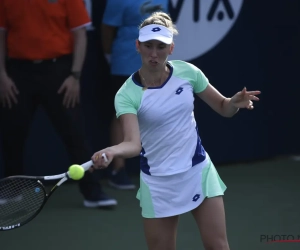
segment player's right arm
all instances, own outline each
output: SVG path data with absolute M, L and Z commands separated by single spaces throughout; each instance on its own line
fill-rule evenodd
M 99 151 L 95 153 L 92 157 L 94 164 L 94 168 L 100 168 L 107 167 L 111 162 L 115 158 L 121 157 L 122 158 L 131 158 L 139 155 L 141 149 L 141 145 L 139 128 L 137 115 L 128 113 L 130 114 L 124 114 L 119 117 L 121 123 L 122 131 L 124 136 L 123 140 L 120 144 L 109 147 Z M 108 161 L 106 163 L 101 157 L 104 152 L 107 157 Z
M 134 114 L 124 114 L 119 117 L 119 119 L 121 123 L 122 131 L 124 136 L 123 140 L 124 141 L 119 144 L 108 148 L 110 152 L 112 152 L 114 157 L 131 158 L 136 156 L 140 154 L 141 148 L 141 144 L 139 128 L 138 120 L 136 115 Z
M 92 158 L 94 163 L 94 167 L 107 167 L 113 159 L 117 157 L 126 158 L 131 158 L 139 155 L 141 151 L 141 141 L 140 136 L 139 125 L 137 116 L 140 105 L 142 98 L 143 93 L 142 88 L 133 83 L 129 78 L 120 89 L 117 93 L 115 97 L 115 102 L 116 116 L 119 120 L 121 124 L 123 136 L 123 140 L 120 144 L 112 146 L 95 153 Z M 105 163 L 101 156 L 104 152 L 109 160 Z

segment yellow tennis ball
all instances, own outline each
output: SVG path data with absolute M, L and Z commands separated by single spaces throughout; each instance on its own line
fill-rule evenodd
M 83 167 L 79 165 L 73 164 L 75 165 L 70 166 L 69 169 L 68 174 L 71 179 L 76 180 L 81 180 L 79 179 L 83 178 L 85 171 Z

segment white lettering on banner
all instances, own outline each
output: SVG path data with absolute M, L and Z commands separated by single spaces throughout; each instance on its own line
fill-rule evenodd
M 86 9 L 89 15 L 90 19 L 92 19 L 92 0 L 83 0 L 86 7 Z M 86 27 L 88 31 L 89 30 L 93 30 L 94 29 L 93 25 L 90 25 Z
M 174 39 L 176 48 L 169 59 L 172 60 L 176 59 L 189 61 L 201 56 L 211 50 L 223 40 L 234 24 L 241 10 L 243 0 L 170 0 L 170 12 L 179 32 L 179 36 L 175 36 Z

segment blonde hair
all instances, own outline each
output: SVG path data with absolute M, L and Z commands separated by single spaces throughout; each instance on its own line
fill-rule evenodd
M 172 31 L 173 35 L 177 35 L 178 33 L 178 31 L 170 16 L 167 14 L 163 12 L 153 12 L 151 16 L 144 20 L 139 27 L 139 29 L 140 29 L 148 25 L 154 24 L 161 25 L 166 27 Z

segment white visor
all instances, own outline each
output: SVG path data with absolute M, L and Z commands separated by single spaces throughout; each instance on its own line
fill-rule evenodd
M 173 34 L 171 30 L 164 26 L 155 24 L 151 24 L 151 25 L 144 26 L 144 27 L 140 29 L 139 34 L 139 38 L 137 39 L 141 42 L 144 42 L 152 40 L 157 40 L 162 42 L 166 44 L 171 44 L 173 41 Z

